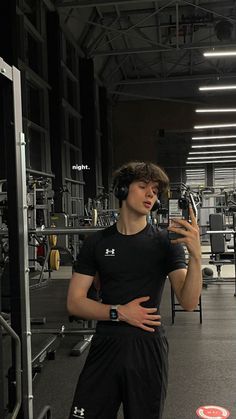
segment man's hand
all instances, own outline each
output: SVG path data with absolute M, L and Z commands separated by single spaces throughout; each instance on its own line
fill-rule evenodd
M 169 231 L 177 233 L 183 236 L 170 242 L 174 244 L 177 243 L 185 244 L 188 250 L 190 256 L 196 259 L 201 258 L 201 248 L 199 230 L 196 219 L 193 212 L 193 210 L 190 206 L 189 210 L 191 222 L 191 225 L 188 221 L 179 219 L 172 219 L 180 227 L 174 226 L 167 227 Z
M 160 326 L 161 324 L 160 320 L 162 316 L 155 314 L 158 308 L 145 308 L 140 304 L 147 301 L 151 298 L 148 296 L 142 297 L 135 299 L 128 303 L 124 305 L 119 305 L 118 310 L 119 320 L 124 321 L 133 326 L 138 327 L 146 331 L 153 332 L 155 331 L 155 329 L 147 326 Z

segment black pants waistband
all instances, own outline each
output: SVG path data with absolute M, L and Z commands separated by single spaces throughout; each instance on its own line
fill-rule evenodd
M 119 336 L 123 335 L 128 336 L 149 336 L 154 334 L 155 335 L 165 336 L 165 331 L 163 327 L 164 326 L 161 326 L 155 327 L 155 331 L 153 332 L 146 331 L 138 327 L 133 326 L 123 322 L 113 322 L 107 321 L 105 322 L 101 321 L 97 323 L 96 330 L 96 334 L 101 335 L 114 335 Z

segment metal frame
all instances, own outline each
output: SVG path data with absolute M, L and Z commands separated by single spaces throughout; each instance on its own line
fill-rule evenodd
M 7 115 L 6 123 L 8 131 L 12 112 L 14 120 L 14 132 L 11 128 L 11 136 L 7 138 L 6 151 L 6 161 L 10 162 L 7 172 L 8 198 L 8 203 L 9 219 L 14 221 L 7 226 L 9 231 L 10 259 L 10 270 L 11 286 L 14 290 L 15 294 L 11 296 L 11 300 L 12 327 L 15 332 L 20 338 L 22 347 L 22 368 L 24 372 L 22 375 L 22 406 L 17 418 L 33 419 L 32 371 L 31 364 L 31 337 L 30 314 L 29 289 L 28 248 L 27 208 L 26 189 L 25 143 L 25 141 L 22 129 L 21 83 L 19 70 L 13 66 L 11 67 L 0 57 L 0 77 L 6 77 L 3 81 L 3 86 L 6 87 L 6 103 L 9 104 L 6 112 L 10 111 L 10 115 Z M 13 369 L 16 367 L 13 355 Z M 14 107 L 11 113 L 11 103 Z M 12 279 L 11 277 L 12 272 L 14 274 Z
M 16 401 L 11 417 L 11 419 L 16 419 L 22 402 L 21 375 L 22 371 L 21 356 L 21 342 L 19 337 L 14 331 L 8 324 L 0 314 L 0 326 L 5 330 L 7 334 L 9 334 L 15 343 L 15 354 L 16 376 Z
M 188 312 L 190 311 L 182 309 L 180 304 L 177 302 L 176 301 L 174 291 L 172 287 L 171 288 L 171 308 L 172 320 L 172 324 L 174 324 L 175 318 L 175 313 L 178 312 Z M 192 311 L 191 312 L 199 312 L 200 324 L 202 324 L 202 307 L 201 294 L 196 308 Z

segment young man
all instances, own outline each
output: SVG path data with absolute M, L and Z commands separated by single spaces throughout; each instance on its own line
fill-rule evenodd
M 158 197 L 168 186 L 168 178 L 161 168 L 151 163 L 131 162 L 119 168 L 114 177 L 114 192 L 120 203 L 120 217 L 116 224 L 89 237 L 86 241 L 75 264 L 68 294 L 68 309 L 70 313 L 81 318 L 98 320 L 96 331 L 86 362 L 78 383 L 69 419 L 81 418 L 86 419 L 115 419 L 122 401 L 125 419 L 161 419 L 167 387 L 168 353 L 168 345 L 160 320 L 159 307 L 166 277 L 168 276 L 177 297 L 183 308 L 191 311 L 197 306 L 201 289 L 201 253 L 198 227 L 191 208 L 190 209 L 191 224 L 184 220 L 176 221 L 176 227 L 168 228 L 174 232 L 181 233 L 182 237 L 170 242 L 167 230 L 159 231 L 147 222 L 147 217 Z M 101 303 L 87 298 L 87 293 L 97 272 L 99 276 L 101 285 Z M 186 267 L 182 244 L 186 245 L 189 253 L 189 263 Z

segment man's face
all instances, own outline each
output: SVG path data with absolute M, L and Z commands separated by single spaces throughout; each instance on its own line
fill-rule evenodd
M 143 215 L 147 215 L 153 206 L 157 199 L 158 193 L 158 183 L 151 181 L 146 181 L 138 180 L 140 181 L 135 181 L 131 183 L 129 187 L 129 192 L 125 204 L 127 208 Z

